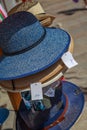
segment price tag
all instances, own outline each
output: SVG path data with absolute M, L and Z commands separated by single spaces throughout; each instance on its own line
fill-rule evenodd
M 47 92 L 46 92 L 43 94 L 49 97 L 55 97 L 55 89 L 51 88 L 49 88 Z
M 42 85 L 39 81 L 38 83 L 34 83 L 30 85 L 31 89 L 31 99 L 34 100 L 39 100 L 43 99 L 42 86 Z
M 65 65 L 69 68 L 71 68 L 79 64 L 75 61 L 75 60 L 70 52 L 66 52 L 66 54 L 65 52 L 61 58 Z

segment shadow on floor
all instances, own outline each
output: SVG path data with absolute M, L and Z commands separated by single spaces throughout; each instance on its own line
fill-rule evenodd
M 85 8 L 75 8 L 73 9 L 60 11 L 56 13 L 60 14 L 71 15 L 72 15 L 76 12 L 79 11 L 87 11 L 87 9 Z

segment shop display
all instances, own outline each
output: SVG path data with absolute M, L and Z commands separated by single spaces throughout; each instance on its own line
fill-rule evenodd
M 0 58 L 1 62 L 0 63 L 0 83 L 4 89 L 6 89 L 9 95 L 14 108 L 17 112 L 16 125 L 16 130 L 69 130 L 78 118 L 82 111 L 84 104 L 84 98 L 83 94 L 79 88 L 79 87 L 74 84 L 67 81 L 62 81 L 61 78 L 68 68 L 66 66 L 63 62 L 61 58 L 66 52 L 73 52 L 73 40 L 69 33 L 61 28 L 49 27 L 42 26 L 40 22 L 35 16 L 35 15 L 29 12 L 24 11 L 20 11 L 12 14 L 7 17 L 0 25 L 0 46 L 2 50 L 2 54 Z M 31 85 L 34 83 L 40 83 L 40 86 L 37 87 L 37 91 L 35 88 L 36 94 L 37 98 L 32 99 Z M 40 95 L 38 87 L 41 87 L 41 91 L 43 96 L 39 98 Z

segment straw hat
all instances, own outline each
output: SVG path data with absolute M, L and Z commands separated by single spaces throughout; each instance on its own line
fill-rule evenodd
M 8 12 L 8 15 L 10 15 L 17 12 L 21 11 L 25 11 L 30 12 L 36 16 L 39 21 L 40 21 L 43 26 L 50 26 L 55 18 L 56 17 L 50 14 L 47 14 L 44 10 L 41 4 L 39 4 L 41 3 L 33 0 L 30 2 L 31 1 L 27 1 L 23 3 L 23 2 L 17 5 Z
M 4 55 L 0 57 L 1 62 L 0 63 L 0 80 L 8 80 L 20 78 L 38 73 L 39 72 L 46 69 L 58 61 L 61 57 L 67 50 L 70 44 L 70 39 L 71 41 L 70 35 L 65 31 L 61 29 L 51 28 L 47 28 L 43 27 L 33 14 L 23 11 L 22 12 L 18 12 L 6 18 L 0 25 L 0 47 L 2 48 Z

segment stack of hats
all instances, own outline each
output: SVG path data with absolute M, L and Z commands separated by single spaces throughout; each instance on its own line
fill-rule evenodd
M 56 17 L 50 14 L 47 14 L 44 10 L 41 4 L 40 3 L 40 2 L 32 0 L 25 0 L 23 3 L 23 1 L 17 5 L 8 12 L 8 15 L 10 15 L 16 12 L 23 11 L 25 11 L 33 13 L 41 23 L 43 26 L 50 26 L 55 18 Z
M 66 31 L 59 28 L 44 27 L 33 14 L 28 12 L 22 11 L 13 14 L 7 17 L 0 25 L 0 49 L 1 47 L 3 53 L 1 57 L 0 58 L 0 83 L 2 87 L 15 91 L 13 92 L 20 91 L 21 93 L 22 99 L 20 105 L 18 112 L 17 111 L 16 128 L 18 130 L 54 130 L 68 130 L 75 122 L 81 113 L 83 108 L 84 102 L 84 97 L 79 87 L 74 84 L 64 81 L 58 80 L 58 78 L 62 76 L 61 73 L 62 72 L 66 71 L 66 67 L 67 68 L 61 60 L 62 55 L 69 50 L 69 46 L 71 49 L 71 41 L 72 43 L 71 36 Z M 33 101 L 32 99 L 31 101 L 31 93 L 30 84 L 35 83 L 36 83 L 39 82 L 42 84 L 43 99 Z M 25 90 L 28 89 L 28 94 Z M 25 92 L 24 94 L 23 89 Z

